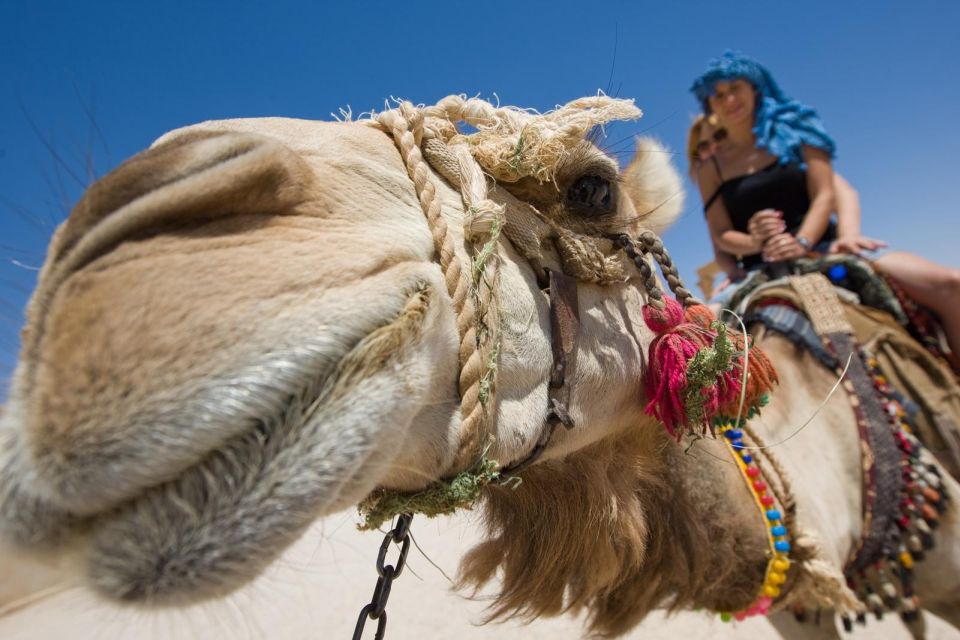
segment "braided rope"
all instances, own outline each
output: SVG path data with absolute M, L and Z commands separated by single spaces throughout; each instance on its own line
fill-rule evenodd
M 477 432 L 485 429 L 486 415 L 480 403 L 480 387 L 483 376 L 483 356 L 478 347 L 475 309 L 471 298 L 468 277 L 455 253 L 454 239 L 442 214 L 436 187 L 430 176 L 430 171 L 419 147 L 418 140 L 422 141 L 424 120 L 422 111 L 409 103 L 402 103 L 400 108 L 378 114 L 377 120 L 392 136 L 410 177 L 427 220 L 448 292 L 453 302 L 459 338 L 458 356 L 460 368 L 458 388 L 461 399 L 461 434 L 475 434 L 464 439 L 475 441 Z
M 459 96 L 449 96 L 433 107 L 418 108 L 408 102 L 401 102 L 398 107 L 380 114 L 376 119 L 392 136 L 399 150 L 428 222 L 448 291 L 454 303 L 459 339 L 458 357 L 460 368 L 458 383 L 461 417 L 460 444 L 452 466 L 454 470 L 461 470 L 474 464 L 478 452 L 490 438 L 494 416 L 497 361 L 500 349 L 499 314 L 496 294 L 499 282 L 499 262 L 496 257 L 498 238 L 504 223 L 504 208 L 487 198 L 487 180 L 465 143 L 447 145 L 443 142 L 457 136 L 455 122 L 466 119 L 478 123 L 494 117 L 492 105 L 481 100 L 466 100 Z M 464 237 L 473 247 L 472 260 L 466 272 L 455 253 L 454 239 L 442 214 L 436 188 L 421 149 L 424 144 L 443 157 L 438 169 L 460 189 L 465 208 Z
M 639 238 L 640 242 L 659 264 L 669 287 L 679 302 L 685 307 L 691 306 L 695 304 L 702 304 L 684 285 L 679 273 L 661 239 L 651 231 L 643 231 Z
M 458 161 L 461 194 L 466 212 L 464 223 L 465 237 L 473 246 L 474 250 L 470 273 L 470 290 L 475 311 L 474 328 L 475 348 L 468 361 L 481 372 L 476 384 L 478 404 L 474 404 L 469 415 L 471 422 L 468 428 L 462 428 L 460 444 L 453 468 L 465 468 L 473 464 L 477 453 L 491 436 L 495 402 L 496 364 L 500 348 L 500 320 L 497 293 L 499 286 L 499 261 L 496 254 L 500 233 L 504 225 L 504 207 L 487 198 L 487 180 L 465 144 L 457 144 L 451 148 Z
M 616 235 L 616 241 L 635 265 L 641 274 L 643 287 L 648 297 L 648 304 L 659 310 L 663 310 L 665 306 L 663 299 L 663 294 L 653 269 L 647 260 L 642 250 L 638 251 L 633 240 L 626 234 Z

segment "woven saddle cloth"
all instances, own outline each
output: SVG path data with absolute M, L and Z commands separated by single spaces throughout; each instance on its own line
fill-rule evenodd
M 782 335 L 811 352 L 825 367 L 824 375 L 833 375 L 839 365 L 834 350 L 830 348 L 828 334 L 849 333 L 857 346 L 875 357 L 886 379 L 910 404 L 916 435 L 956 479 L 960 477 L 960 388 L 952 371 L 913 338 L 890 312 L 860 304 L 841 290 L 832 295 L 823 295 L 825 278 L 816 273 L 768 283 L 754 291 L 740 306 L 746 323 L 754 330 L 759 326 Z M 809 285 L 814 278 L 821 278 L 814 287 Z

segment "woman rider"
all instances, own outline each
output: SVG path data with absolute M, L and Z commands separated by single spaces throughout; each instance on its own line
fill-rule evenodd
M 799 258 L 821 241 L 833 241 L 837 235 L 829 219 L 834 205 L 831 160 L 835 146 L 815 111 L 786 96 L 766 69 L 753 60 L 728 51 L 720 59 L 712 61 L 707 70 L 693 85 L 692 90 L 702 104 L 707 115 L 713 114 L 719 126 L 727 130 L 726 138 L 713 157 L 713 162 L 701 163 L 697 178 L 712 240 L 719 250 L 738 256 L 746 270 L 762 267 L 765 262 L 777 262 Z
M 750 58 L 730 52 L 711 62 L 691 89 L 716 124 L 727 131 L 722 143 L 701 156 L 696 173 L 714 248 L 738 256 L 744 269 L 756 269 L 766 263 L 797 259 L 811 250 L 855 253 L 878 248 L 883 244 L 860 235 L 860 211 L 856 192 L 844 181 L 835 179 L 830 162 L 836 146 L 814 110 L 786 96 L 766 68 Z M 872 264 L 889 276 L 916 302 L 933 310 L 939 317 L 952 352 L 948 357 L 957 370 L 956 354 L 960 352 L 960 270 L 939 265 L 912 254 L 900 252 L 884 255 Z M 839 213 L 840 238 L 829 218 L 835 208 Z

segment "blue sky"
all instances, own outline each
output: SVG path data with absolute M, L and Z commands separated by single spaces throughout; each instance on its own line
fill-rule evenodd
M 634 132 L 656 136 L 676 151 L 681 166 L 686 129 L 697 108 L 687 89 L 709 59 L 731 47 L 764 61 L 787 92 L 817 108 L 838 143 L 837 167 L 861 192 L 865 232 L 891 244 L 955 266 L 957 193 L 958 109 L 960 102 L 960 2 L 907 2 L 687 2 L 683 1 L 581 2 L 242 2 L 56 2 L 5 0 L 0 3 L 0 390 L 4 387 L 18 349 L 23 310 L 52 229 L 64 217 L 92 175 L 101 175 L 171 128 L 208 119 L 256 116 L 283 116 L 323 119 L 347 104 L 357 113 L 380 106 L 391 95 L 429 104 L 450 93 L 498 95 L 503 103 L 544 109 L 602 89 L 635 99 L 646 115 L 638 124 L 613 126 L 607 142 L 626 159 Z M 709 247 L 696 193 L 690 190 L 686 213 L 665 238 L 686 278 L 709 257 Z

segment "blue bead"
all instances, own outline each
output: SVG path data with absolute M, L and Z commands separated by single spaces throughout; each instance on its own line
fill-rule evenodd
M 776 525 L 771 528 L 771 534 L 776 537 L 786 536 L 787 532 L 785 526 L 781 525 Z
M 752 456 L 748 453 L 744 452 L 741 453 L 741 458 L 743 462 L 748 464 L 752 462 L 753 460 Z
M 775 549 L 780 552 L 789 552 L 791 547 L 789 542 L 785 541 L 776 541 L 774 544 Z
M 735 440 L 731 442 L 731 445 L 734 450 L 742 450 L 745 446 L 742 440 Z
M 781 520 L 781 515 L 779 510 L 773 509 L 766 512 L 766 517 L 771 521 Z
M 842 264 L 834 264 L 828 271 L 828 276 L 832 282 L 837 282 L 842 280 L 847 277 L 848 272 L 847 267 Z
M 736 440 L 742 438 L 743 434 L 741 430 L 737 429 L 730 429 L 724 432 L 724 436 L 731 440 Z

